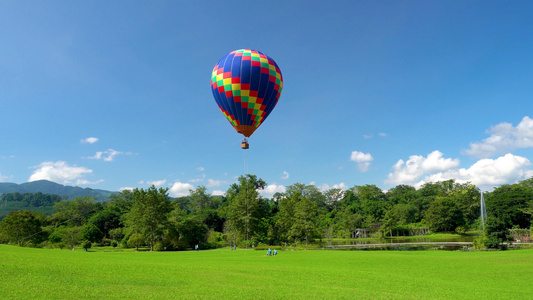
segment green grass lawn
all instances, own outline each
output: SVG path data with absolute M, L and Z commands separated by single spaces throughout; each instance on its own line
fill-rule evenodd
M 78 299 L 82 298 L 103 299 L 173 299 L 198 298 L 225 299 L 229 298 L 290 299 L 328 298 L 365 299 L 527 299 L 533 298 L 533 250 L 494 251 L 486 252 L 409 251 L 280 251 L 276 257 L 266 257 L 266 251 L 240 250 L 235 251 L 225 250 L 177 252 L 88 252 L 80 251 L 21 248 L 13 246 L 0 245 L 0 297 L 4 299 L 38 298 L 43 299 Z

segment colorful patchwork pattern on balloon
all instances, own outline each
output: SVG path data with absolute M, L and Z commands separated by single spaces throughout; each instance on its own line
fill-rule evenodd
M 213 95 L 219 107 L 228 120 L 237 131 L 248 137 L 261 125 L 271 112 L 278 102 L 283 88 L 283 78 L 280 70 L 275 61 L 263 53 L 255 50 L 243 49 L 230 52 L 220 60 L 213 69 L 211 83 Z

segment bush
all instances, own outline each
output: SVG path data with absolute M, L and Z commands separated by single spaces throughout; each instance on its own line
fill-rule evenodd
M 115 248 L 118 246 L 118 242 L 115 240 L 114 239 L 111 243 L 111 245 L 114 249 Z
M 103 238 L 101 242 L 100 241 L 99 246 L 103 247 L 104 246 L 110 246 L 111 244 L 111 239 Z
M 129 247 L 135 247 L 137 251 L 140 245 L 141 246 L 145 244 L 145 239 L 143 235 L 135 233 L 136 234 L 132 234 L 128 240 L 127 243 Z
M 66 244 L 63 242 L 59 242 L 55 244 L 56 247 L 62 250 L 65 248 L 66 248 Z
M 190 246 L 187 242 L 182 240 L 179 240 L 173 245 L 174 247 L 173 251 L 174 250 L 182 251 L 188 249 Z
M 90 241 L 84 241 L 82 244 L 83 249 L 86 251 L 92 247 L 92 245 Z
M 155 251 L 166 251 L 166 247 L 162 241 L 159 241 L 155 243 L 153 249 Z
M 455 230 L 456 233 L 461 235 L 465 234 L 468 230 L 469 228 L 466 226 L 458 226 Z
M 504 221 L 501 220 L 495 217 L 488 217 L 485 223 L 485 236 L 484 243 L 487 248 L 494 249 L 498 249 L 504 250 L 508 247 L 502 243 L 510 241 L 512 237 Z
M 473 246 L 474 250 L 479 250 L 484 246 L 483 241 L 483 237 L 478 237 L 473 240 Z
M 129 248 L 128 243 L 127 243 L 131 235 L 125 235 L 122 239 L 120 243 L 120 246 L 123 248 Z

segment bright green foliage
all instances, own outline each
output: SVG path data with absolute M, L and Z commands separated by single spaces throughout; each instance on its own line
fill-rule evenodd
M 80 235 L 81 227 L 68 227 L 66 228 L 61 228 L 60 234 L 62 238 L 62 242 L 70 246 L 71 250 L 74 246 L 78 244 L 80 240 Z
M 167 194 L 168 189 L 156 189 L 154 185 L 147 190 L 141 189 L 135 189 L 133 192 L 133 197 L 135 201 L 126 217 L 126 224 L 131 232 L 144 234 L 150 244 L 150 249 L 152 250 L 157 238 L 161 237 L 167 223 L 167 215 L 172 209 L 170 200 Z
M 380 221 L 385 214 L 386 195 L 375 185 L 365 185 L 363 186 L 357 186 L 353 188 L 355 194 L 360 200 L 362 213 L 365 217 L 365 225 L 369 226 Z
M 317 221 L 318 205 L 316 202 L 312 202 L 309 198 L 303 196 L 298 193 L 294 193 L 290 198 L 295 198 L 296 202 L 294 208 L 294 213 L 292 225 L 289 231 L 290 236 L 301 239 L 305 236 L 306 245 L 310 244 L 309 243 L 309 236 L 314 236 L 316 228 Z
M 506 249 L 506 247 L 503 243 L 511 240 L 512 236 L 507 228 L 505 222 L 495 217 L 488 217 L 485 223 L 485 234 L 484 243 L 486 247 L 494 249 L 498 248 L 502 249 Z
M 277 256 L 265 257 L 265 251 L 233 251 L 227 250 L 188 252 L 97 252 L 46 250 L 0 245 L 2 271 L 0 275 L 2 297 L 6 299 L 180 299 L 416 299 L 529 299 L 533 293 L 530 274 L 533 267 L 533 250 L 466 252 L 428 251 L 279 251 Z
M 87 197 L 76 198 L 69 200 L 63 200 L 55 204 L 54 207 L 57 211 L 54 215 L 54 217 L 57 221 L 57 223 L 62 223 L 66 222 L 71 226 L 80 226 L 86 223 L 89 218 L 100 208 L 100 204 L 94 203 L 94 199 L 92 199 L 86 196 Z
M 80 238 L 87 241 L 92 242 L 100 242 L 103 238 L 104 236 L 101 230 L 92 223 L 88 223 L 83 226 L 82 227 L 80 233 Z
M 462 212 L 459 208 L 457 203 L 450 198 L 442 197 L 437 197 L 437 199 L 431 203 L 431 205 L 426 213 L 426 222 L 432 231 L 436 232 L 449 231 L 454 231 L 458 226 L 462 226 L 464 223 L 464 218 Z
M 84 241 L 81 246 L 82 246 L 82 248 L 86 251 L 92 247 L 92 245 L 90 241 Z
M 31 211 L 38 212 L 48 215 L 52 215 L 54 211 L 53 207 L 54 203 L 59 202 L 62 198 L 60 195 L 44 194 L 40 192 L 34 193 L 20 193 L 16 192 L 14 193 L 10 193 L 0 194 L 0 220 L 4 218 L 9 212 L 17 210 L 27 210 Z
M 0 221 L 0 240 L 17 244 L 21 246 L 26 243 L 37 243 L 42 240 L 41 227 L 41 217 L 36 213 L 25 210 L 26 211 L 14 211 L 8 214 L 7 217 Z
M 531 215 L 528 211 L 528 207 L 533 203 L 533 189 L 526 184 L 516 184 L 512 185 L 504 185 L 496 189 L 491 193 L 488 196 L 486 200 L 488 216 L 494 216 L 507 223 L 508 227 L 516 226 L 520 228 L 528 228 L 531 224 Z
M 109 237 L 109 231 L 121 227 L 120 213 L 113 209 L 106 209 L 101 211 L 100 211 L 93 215 L 88 221 L 88 223 L 92 224 L 98 228 L 104 237 Z
M 139 247 L 144 245 L 145 243 L 145 239 L 144 235 L 137 233 L 133 233 L 129 238 L 127 243 L 128 245 L 128 247 L 135 247 L 137 251 Z
M 254 236 L 261 227 L 261 219 L 266 215 L 268 207 L 267 203 L 259 194 L 258 189 L 263 188 L 267 185 L 262 179 L 257 179 L 256 175 L 248 175 L 239 177 L 238 182 L 233 184 L 227 192 L 228 205 L 225 210 L 227 221 L 227 225 L 231 231 L 236 233 L 244 238 L 248 242 L 252 236 Z
M 198 244 L 202 244 L 206 241 L 208 229 L 206 225 L 202 223 L 199 219 L 193 217 L 184 218 L 180 223 L 178 223 L 176 227 L 179 233 L 179 238 L 182 242 L 187 244 L 191 248 Z

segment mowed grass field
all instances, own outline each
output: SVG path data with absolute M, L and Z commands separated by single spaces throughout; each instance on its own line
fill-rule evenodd
M 533 250 L 494 251 L 486 252 L 409 251 L 280 251 L 276 257 L 266 257 L 266 251 L 242 250 L 233 251 L 227 250 L 177 252 L 93 252 L 23 248 L 12 246 L 0 245 L 0 298 L 5 299 L 176 299 L 197 298 L 220 299 L 327 299 L 331 298 L 356 299 L 533 299 Z

